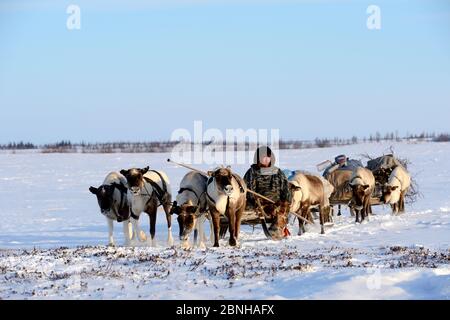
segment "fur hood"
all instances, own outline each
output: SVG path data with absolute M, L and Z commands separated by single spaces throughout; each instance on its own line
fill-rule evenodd
M 260 161 L 259 159 L 262 157 L 270 154 L 271 158 L 271 163 L 270 167 L 274 167 L 276 162 L 276 158 L 274 153 L 272 151 L 268 146 L 260 146 L 255 152 L 253 162 L 254 165 L 259 165 Z

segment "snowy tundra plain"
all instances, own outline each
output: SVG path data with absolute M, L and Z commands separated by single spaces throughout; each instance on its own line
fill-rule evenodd
M 415 204 L 407 204 L 407 214 L 392 217 L 389 206 L 374 206 L 374 214 L 369 223 L 356 224 L 346 209 L 342 217 L 336 217 L 334 226 L 327 227 L 325 235 L 320 235 L 318 226 L 309 226 L 307 235 L 297 236 L 297 225 L 290 226 L 293 236 L 283 241 L 268 241 L 260 228 L 243 227 L 238 248 L 229 247 L 226 240 L 221 242 L 221 248 L 182 250 L 177 239 L 178 227 L 174 217 L 173 233 L 176 243 L 172 248 L 166 245 L 167 231 L 165 217 L 162 210 L 157 218 L 157 246 L 121 247 L 123 240 L 121 225 L 115 225 L 116 248 L 107 247 L 107 225 L 97 206 L 96 198 L 88 191 L 89 186 L 99 186 L 108 172 L 127 168 L 149 166 L 166 172 L 170 178 L 172 191 L 175 195 L 186 169 L 174 167 L 166 162 L 170 154 L 78 154 L 0 153 L 0 299 L 274 299 L 450 299 L 450 143 L 411 143 L 401 142 L 360 144 L 336 148 L 280 151 L 278 166 L 284 169 L 299 169 L 317 173 L 316 164 L 342 153 L 352 158 L 362 159 L 361 155 L 366 153 L 374 157 L 389 153 L 391 145 L 398 157 L 410 159 L 409 170 L 418 184 L 422 195 Z M 243 175 L 249 164 L 232 166 L 236 172 Z M 148 234 L 148 218 L 142 214 L 141 225 Z M 213 167 L 205 164 L 197 167 L 208 170 Z

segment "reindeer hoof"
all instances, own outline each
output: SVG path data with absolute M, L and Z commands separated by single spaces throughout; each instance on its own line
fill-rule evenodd
M 108 247 L 115 248 L 116 247 L 115 243 L 108 243 Z
M 234 247 L 238 244 L 237 243 L 235 239 L 230 239 L 229 241 L 229 245 Z
M 139 239 L 142 243 L 143 242 L 147 241 L 147 237 L 144 231 L 141 231 L 139 235 Z
M 181 245 L 181 248 L 185 250 L 191 249 L 190 248 L 190 246 L 188 241 L 183 241 Z

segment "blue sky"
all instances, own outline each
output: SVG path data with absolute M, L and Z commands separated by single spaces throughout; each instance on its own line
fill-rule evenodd
M 45 143 L 65 139 L 76 141 L 135 141 L 169 139 L 173 130 L 179 128 L 193 129 L 193 120 L 203 120 L 205 128 L 279 129 L 283 138 L 310 139 L 317 137 L 338 137 L 366 136 L 377 131 L 390 132 L 450 131 L 450 1 L 294 1 L 221 1 L 217 0 L 115 1 L 44 1 L 2 0 L 0 4 L 0 104 L 2 119 L 0 127 L 0 143 L 23 140 L 38 143 Z M 378 31 L 366 29 L 367 7 L 373 3 L 381 8 L 382 29 Z M 68 4 L 78 4 L 81 10 L 81 30 L 69 31 L 66 26 Z

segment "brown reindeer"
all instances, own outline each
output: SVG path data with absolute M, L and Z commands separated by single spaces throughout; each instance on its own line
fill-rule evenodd
M 354 205 L 356 212 L 356 223 L 361 222 L 369 218 L 369 216 L 372 212 L 371 203 L 371 199 L 375 186 L 375 178 L 371 170 L 361 167 L 359 167 L 354 171 L 350 180 L 350 185 L 352 189 L 353 196 L 351 201 Z
M 228 226 L 230 234 L 229 242 L 230 246 L 236 246 L 240 230 L 241 218 L 246 206 L 246 198 L 247 188 L 243 179 L 236 174 L 233 174 L 230 167 L 225 168 L 221 168 L 208 172 L 209 178 L 207 185 L 207 192 L 206 192 L 210 213 L 212 217 L 214 229 L 214 247 L 219 247 L 219 233 L 221 216 L 225 216 L 228 220 Z
M 330 212 L 329 198 L 333 190 L 328 185 L 325 191 L 324 181 L 319 177 L 299 172 L 297 172 L 290 180 L 290 187 L 292 195 L 291 211 L 300 214 L 299 223 L 299 236 L 306 232 L 304 225 L 306 219 L 312 222 L 311 208 L 318 205 L 321 228 L 321 234 L 325 234 L 324 223 Z
M 331 184 L 334 188 L 334 193 L 329 197 L 333 200 L 339 200 L 346 201 L 346 200 L 350 201 L 353 195 L 351 186 L 349 184 L 350 180 L 352 176 L 353 172 L 352 170 L 335 170 L 329 174 L 325 177 Z M 341 216 L 341 203 L 338 206 L 338 216 Z M 352 207 L 350 207 L 351 216 L 355 215 L 354 211 Z

